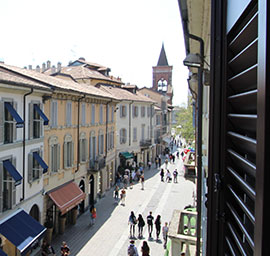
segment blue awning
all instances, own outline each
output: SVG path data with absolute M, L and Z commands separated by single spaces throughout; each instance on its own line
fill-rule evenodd
M 24 122 L 17 112 L 9 102 L 5 102 L 4 104 L 6 109 L 7 109 L 13 118 L 15 119 L 16 123 L 16 127 L 19 128 L 23 127 Z
M 14 244 L 19 251 L 20 251 L 21 255 L 25 255 L 31 248 L 34 243 L 38 240 L 45 234 L 46 228 L 33 218 L 29 215 L 23 210 L 19 209 L 18 211 L 4 219 L 0 223 L 0 234 L 2 235 L 13 244 Z
M 47 117 L 40 108 L 37 104 L 34 104 L 34 107 L 35 109 L 43 120 L 44 120 L 44 125 L 48 125 L 49 121 L 49 119 Z
M 48 166 L 43 160 L 38 153 L 39 152 L 33 152 L 33 156 L 39 164 L 43 169 L 43 173 L 46 173 L 48 169 Z
M 0 249 L 0 256 L 8 256 L 5 252 Z
M 3 163 L 4 168 L 8 171 L 15 181 L 15 186 L 19 185 L 20 183 L 21 185 L 22 176 L 20 174 L 10 161 L 11 160 L 4 160 Z

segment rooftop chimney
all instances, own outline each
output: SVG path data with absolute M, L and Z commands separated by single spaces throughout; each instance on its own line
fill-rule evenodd
M 51 69 L 51 74 L 54 74 L 56 72 L 56 68 L 54 64 Z
M 32 70 L 32 65 L 30 65 L 28 66 L 29 70 Z
M 61 62 L 58 62 L 57 65 L 57 72 L 60 72 L 61 70 Z
M 46 68 L 46 64 L 44 63 L 42 63 L 42 73 L 45 72 Z
M 40 72 L 40 66 L 38 64 L 36 67 L 36 71 L 39 72 Z
M 50 69 L 51 67 L 51 63 L 48 59 L 47 64 L 47 69 Z

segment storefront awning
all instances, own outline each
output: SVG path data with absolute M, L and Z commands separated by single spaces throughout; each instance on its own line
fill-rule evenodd
M 54 202 L 60 210 L 62 215 L 63 214 L 64 214 L 76 206 L 82 201 L 84 200 L 86 196 L 84 192 L 80 189 L 76 183 L 72 182 L 66 185 L 65 185 L 58 189 L 52 192 L 48 193 L 49 196 Z
M 11 115 L 15 120 L 16 122 L 16 127 L 19 128 L 23 127 L 24 122 L 17 112 L 9 102 L 6 102 L 4 103 L 5 107 Z
M 120 152 L 122 153 L 118 154 L 126 159 L 130 159 L 135 157 L 134 156 L 132 153 L 126 152 Z
M 6 169 L 15 181 L 15 186 L 19 185 L 20 183 L 21 185 L 22 176 L 20 174 L 13 165 L 10 161 L 11 160 L 4 160 L 3 163 L 4 168 Z
M 45 233 L 46 228 L 24 211 L 24 210 L 20 209 L 0 222 L 0 234 L 4 236 L 8 240 L 20 251 L 21 255 L 25 255 L 31 248 L 32 245 L 38 240 L 42 238 Z
M 48 166 L 47 165 L 40 156 L 37 152 L 33 152 L 33 156 L 39 164 L 43 169 L 43 173 L 46 173 L 48 169 Z
M 49 119 L 47 117 L 40 108 L 37 104 L 34 104 L 34 107 L 35 109 L 43 120 L 44 120 L 44 125 L 48 125 L 49 121 Z

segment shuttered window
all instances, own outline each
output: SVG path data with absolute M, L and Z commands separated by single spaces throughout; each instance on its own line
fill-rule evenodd
M 71 101 L 67 101 L 66 104 L 66 126 L 69 127 L 72 125 L 72 103 Z
M 0 212 L 8 211 L 6 210 L 12 209 L 12 208 L 16 203 L 16 188 L 14 180 L 8 171 L 3 167 L 3 163 L 1 160 L 0 165 Z M 9 160 L 12 162 L 13 166 L 17 167 L 16 166 L 16 158 L 13 157 L 13 158 Z
M 86 124 L 86 104 L 84 103 L 82 103 L 81 108 L 81 122 L 82 126 L 85 126 Z
M 57 118 L 58 120 L 58 106 L 57 101 L 53 100 L 51 103 L 51 113 L 50 117 L 51 123 L 50 121 L 51 127 L 55 128 L 56 127 L 57 127 L 58 122 Z
M 91 125 L 95 125 L 95 104 L 92 104 L 91 111 Z
M 257 160 L 258 153 L 257 142 L 258 134 L 257 130 L 258 86 L 258 10 L 257 1 L 250 1 L 246 8 L 238 9 L 237 1 L 228 1 L 232 5 L 227 8 L 227 32 L 223 31 L 225 19 L 220 18 L 224 1 L 217 1 L 221 4 L 216 4 L 215 19 L 212 23 L 213 39 L 214 44 L 212 54 L 212 78 L 213 86 L 211 98 L 213 103 L 211 110 L 213 117 L 211 121 L 210 142 L 212 149 L 210 147 L 210 161 L 209 165 L 210 175 L 210 206 L 216 206 L 209 210 L 212 215 L 207 219 L 213 225 L 208 225 L 208 247 L 209 255 L 255 255 L 255 228 L 256 224 L 255 215 L 256 196 Z M 220 21 L 220 26 L 216 25 Z M 232 24 L 229 29 L 228 24 Z

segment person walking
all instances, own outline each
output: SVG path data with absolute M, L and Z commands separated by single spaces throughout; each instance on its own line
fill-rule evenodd
M 91 221 L 91 225 L 94 225 L 95 224 L 95 220 L 97 215 L 96 213 L 96 209 L 93 204 L 90 208 L 90 213 Z
M 153 227 L 153 223 L 154 217 L 152 216 L 152 212 L 150 210 L 148 217 L 147 215 L 147 220 L 148 228 L 149 236 L 151 239 L 152 235 Z
M 161 217 L 159 214 L 156 218 L 155 223 L 156 235 L 156 239 L 158 242 L 159 238 L 159 237 L 161 229 Z
M 171 180 L 171 174 L 169 170 L 167 170 L 166 177 L 166 182 L 170 182 Z
M 133 240 L 131 240 L 129 245 L 128 247 L 128 251 L 127 249 L 128 256 L 139 256 L 138 253 L 137 249 L 135 245 L 135 241 Z
M 135 236 L 135 225 L 137 224 L 137 220 L 135 215 L 133 211 L 131 211 L 131 213 L 129 217 L 128 223 L 130 226 L 130 238 L 136 237 Z
M 68 247 L 66 242 L 64 241 L 62 242 L 61 251 L 61 256 L 66 256 L 70 255 L 70 251 L 69 247 Z
M 143 241 L 143 244 L 141 248 L 142 256 L 150 256 L 150 248 L 147 243 L 147 241 Z
M 177 183 L 177 180 L 178 172 L 176 168 L 173 173 L 174 181 L 174 183 Z
M 116 186 L 114 190 L 114 198 L 116 202 L 118 202 L 119 196 L 119 188 L 116 184 Z
M 164 225 L 162 228 L 162 232 L 164 243 L 164 249 L 166 249 L 167 243 L 168 229 L 168 224 L 166 221 Z
M 164 181 L 164 169 L 162 167 L 160 172 L 161 180 L 162 181 Z
M 41 255 L 43 256 L 54 255 L 54 256 L 56 255 L 54 249 L 47 241 L 47 240 L 44 239 L 42 244 L 42 248 L 41 246 L 42 250 Z
M 158 169 L 159 164 L 159 160 L 157 155 L 155 158 L 156 169 L 157 167 Z
M 152 164 L 152 163 L 149 159 L 148 164 L 148 168 L 150 171 Z
M 159 167 L 161 167 L 161 156 L 159 156 L 158 159 Z
M 141 180 L 141 189 L 144 190 L 144 174 L 142 174 L 140 178 Z
M 125 206 L 126 192 L 125 188 L 124 187 L 121 191 L 120 198 L 121 196 L 121 205 Z
M 145 222 L 141 214 L 139 214 L 138 217 L 137 221 L 138 223 L 138 237 L 141 238 L 143 237 L 143 227 L 145 226 Z

